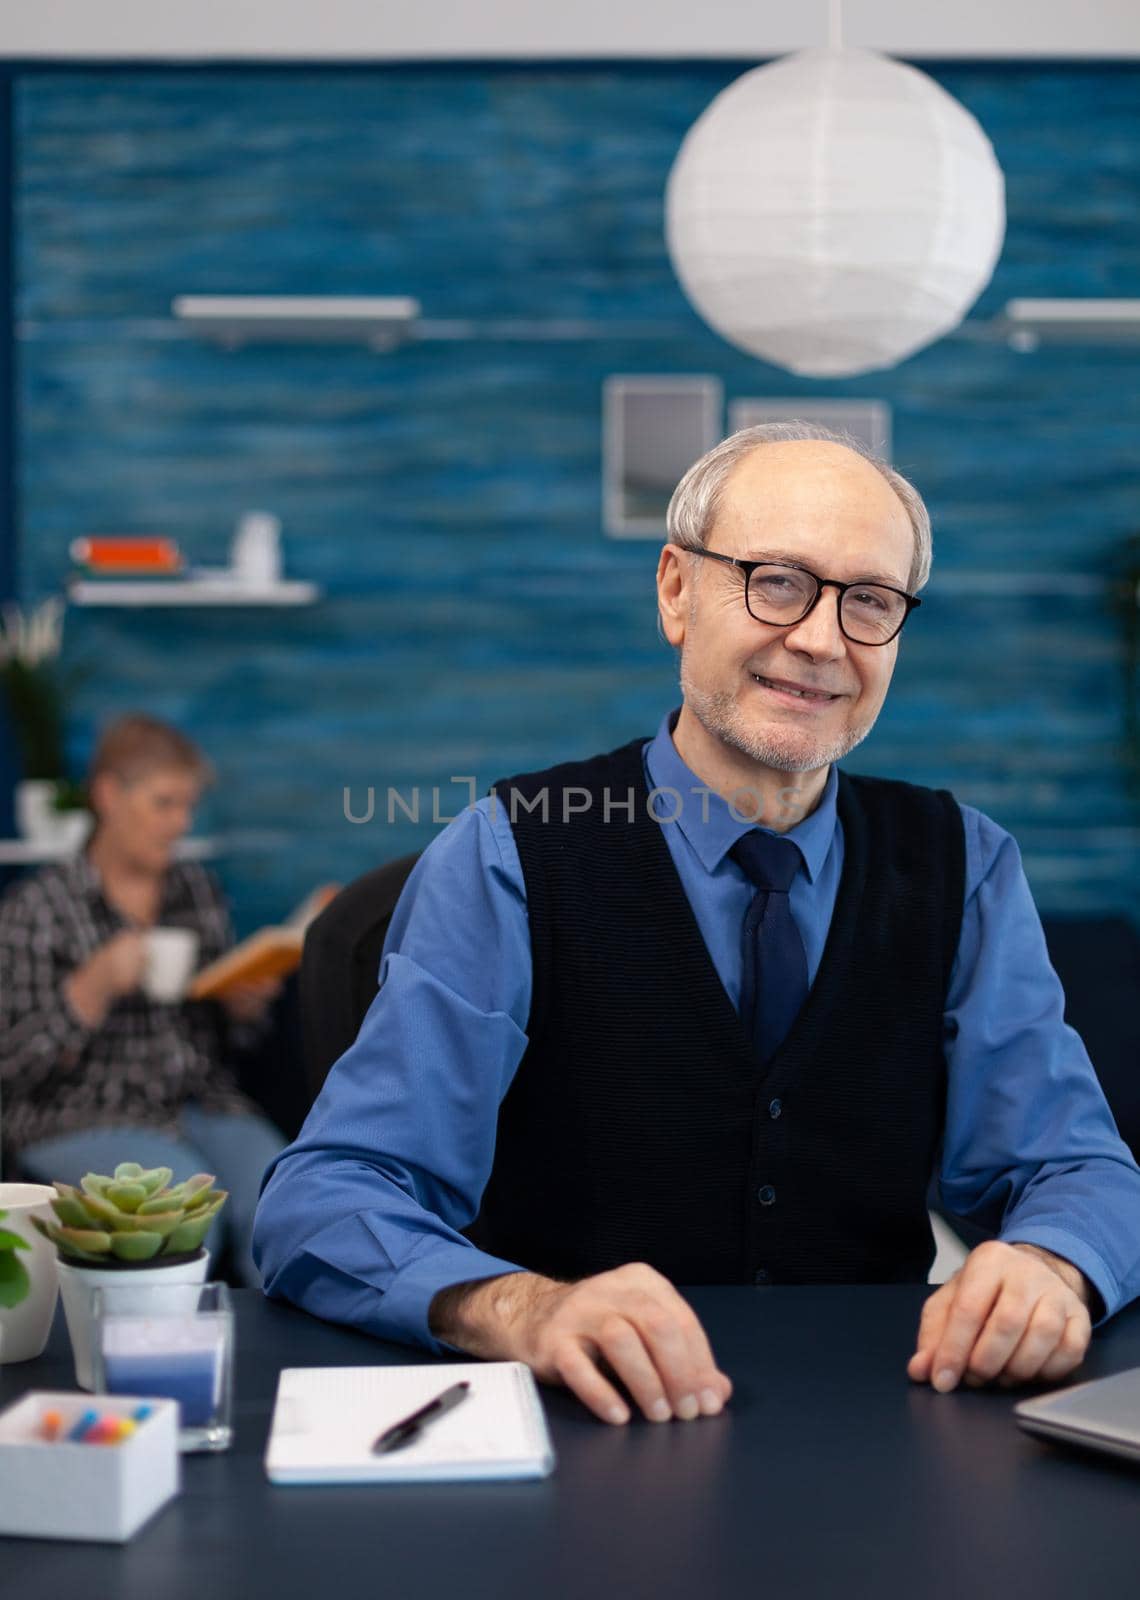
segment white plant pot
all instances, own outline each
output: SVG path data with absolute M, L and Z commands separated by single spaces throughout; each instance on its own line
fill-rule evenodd
M 61 811 L 54 809 L 58 784 L 53 780 L 38 780 L 24 779 L 16 785 L 14 800 L 15 817 L 19 835 L 30 843 L 66 849 L 78 849 L 86 839 L 92 824 L 90 813 L 83 808 Z
M 149 1287 L 201 1283 L 206 1282 L 209 1264 L 209 1253 L 203 1248 L 199 1255 L 187 1261 L 165 1266 L 132 1267 L 117 1270 L 82 1266 L 60 1260 L 58 1266 L 60 1290 L 74 1357 L 76 1382 L 80 1388 L 91 1390 L 93 1386 L 92 1345 L 92 1291 L 97 1288 L 138 1291 L 140 1312 L 146 1309 L 146 1292 Z
M 0 1365 L 35 1359 L 43 1352 L 50 1331 L 57 1298 L 59 1282 L 55 1246 L 35 1230 L 30 1221 L 34 1215 L 50 1221 L 55 1217 L 49 1203 L 56 1193 L 53 1187 L 36 1184 L 0 1183 L 0 1210 L 7 1213 L 0 1225 L 27 1240 L 31 1249 L 17 1252 L 30 1277 L 29 1293 L 19 1305 L 11 1308 L 0 1307 Z

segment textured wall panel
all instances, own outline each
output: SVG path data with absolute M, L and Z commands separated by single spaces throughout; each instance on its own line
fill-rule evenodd
M 452 774 L 475 774 L 481 789 L 502 772 L 611 746 L 654 724 L 675 693 L 674 663 L 654 631 L 655 544 L 605 540 L 600 513 L 600 387 L 609 372 L 709 372 L 735 395 L 885 398 L 893 409 L 895 459 L 929 497 L 936 528 L 935 582 L 908 632 L 889 708 L 851 766 L 949 786 L 1017 832 L 1041 904 L 1057 909 L 1133 909 L 1139 884 L 1136 813 L 1124 779 L 1122 646 L 1105 578 L 1120 542 L 1139 522 L 1140 350 L 1083 348 L 1018 355 L 1001 346 L 954 337 L 883 375 L 825 385 L 793 379 L 728 348 L 687 309 L 662 244 L 662 185 L 684 131 L 737 66 L 624 67 L 90 72 L 28 76 L 19 86 L 17 167 L 22 587 L 30 599 L 59 587 L 71 538 L 90 531 L 168 531 L 200 562 L 222 562 L 237 514 L 260 505 L 283 517 L 289 572 L 324 585 L 328 599 L 307 612 L 72 612 L 67 647 L 89 670 L 76 721 L 76 757 L 85 755 L 95 717 L 140 703 L 176 720 L 208 746 L 223 779 L 204 821 L 269 837 L 224 864 L 243 926 L 283 913 L 316 877 L 347 877 L 428 840 L 433 824 L 384 821 L 386 787 L 442 788 L 441 809 L 453 810 Z M 1010 224 L 1005 253 L 976 316 L 992 315 L 1011 295 L 1135 295 L 1140 285 L 1140 68 L 946 68 L 936 76 L 983 121 L 1007 175 Z M 167 316 L 176 293 L 412 293 L 429 319 L 470 335 L 382 354 L 342 347 L 218 350 L 186 336 Z M 344 786 L 362 807 L 367 784 L 378 789 L 376 819 L 356 827 L 342 816 Z M 1093 578 L 1070 596 L 1049 592 L 1070 572 Z M 580 340 L 550 337 L 568 319 L 580 322 Z

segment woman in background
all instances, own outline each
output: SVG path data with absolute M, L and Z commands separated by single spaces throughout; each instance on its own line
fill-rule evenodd
M 275 981 L 232 989 L 222 1001 L 160 1003 L 143 992 L 147 929 L 160 926 L 192 930 L 198 937 L 198 967 L 212 961 L 234 942 L 228 914 L 216 879 L 200 864 L 174 861 L 175 847 L 191 827 L 195 807 L 213 772 L 196 745 L 174 727 L 134 713 L 111 723 L 97 746 L 88 775 L 88 800 L 96 822 L 91 838 L 75 859 L 46 867 L 17 884 L 0 901 L 0 1076 L 4 1152 L 31 1182 L 77 1181 L 86 1171 L 109 1172 L 119 1160 L 172 1168 L 177 1179 L 205 1169 L 231 1194 L 207 1242 L 216 1256 L 227 1232 L 234 1274 L 245 1284 L 260 1282 L 248 1250 L 261 1173 L 286 1141 L 240 1090 L 228 1062 L 232 1049 L 262 1024 L 279 986 Z

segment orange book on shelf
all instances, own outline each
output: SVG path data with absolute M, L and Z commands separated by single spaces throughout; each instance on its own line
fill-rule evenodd
M 177 542 L 169 538 L 150 536 L 89 536 L 74 540 L 70 547 L 71 559 L 78 565 L 85 566 L 92 575 L 115 575 L 158 576 L 176 574 L 182 570 L 183 558 Z
M 300 963 L 305 934 L 309 925 L 339 891 L 339 885 L 327 884 L 316 888 L 296 909 L 284 924 L 265 927 L 254 933 L 196 974 L 188 990 L 188 998 L 196 1000 L 217 998 L 236 986 L 283 977 L 295 970 Z

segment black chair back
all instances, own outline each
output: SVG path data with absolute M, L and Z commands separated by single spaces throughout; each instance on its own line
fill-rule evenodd
M 1065 1020 L 1076 1029 L 1084 1041 L 1121 1134 L 1136 1159 L 1140 1159 L 1140 934 L 1134 924 L 1124 916 L 1088 917 L 1053 917 L 1043 919 L 1049 953 L 1066 995 Z
M 306 1074 L 313 1099 L 318 1094 L 331 1067 L 353 1041 L 377 990 L 381 953 L 391 918 L 406 881 L 418 857 L 418 852 L 387 863 L 346 885 L 311 924 L 305 938 L 300 971 L 300 1003 Z
M 334 1061 L 350 1046 L 376 993 L 381 951 L 395 906 L 418 855 L 412 854 L 382 865 L 348 885 L 313 922 L 306 937 L 300 974 L 300 1000 L 306 1076 L 314 1099 Z M 1083 1036 L 1124 1140 L 1140 1158 L 1140 1075 L 1135 1068 L 1140 1055 L 1140 937 L 1132 923 L 1123 917 L 1053 919 L 1044 922 L 1050 955 L 1066 992 L 1066 1018 Z

